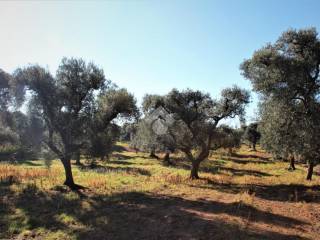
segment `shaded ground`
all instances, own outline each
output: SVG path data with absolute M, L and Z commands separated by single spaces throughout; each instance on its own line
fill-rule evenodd
M 109 163 L 100 163 L 94 170 L 84 166 L 74 169 L 75 180 L 88 188 L 80 193 L 71 192 L 62 186 L 56 185 L 63 180 L 62 169 L 58 162 L 54 162 L 51 171 L 45 170 L 44 166 L 37 166 L 39 162 L 12 167 L 0 164 L 0 238 L 25 239 L 241 239 L 319 239 L 320 231 L 320 198 L 319 179 L 317 178 L 311 183 L 304 181 L 305 168 L 297 164 L 298 171 L 289 173 L 286 169 L 287 163 L 272 162 L 262 153 L 254 154 L 243 150 L 228 160 L 228 156 L 218 154 L 202 165 L 201 180 L 193 181 L 188 180 L 188 163 L 178 157 L 174 159 L 175 167 L 164 167 L 160 161 L 148 159 L 145 154 L 122 151 L 114 155 Z

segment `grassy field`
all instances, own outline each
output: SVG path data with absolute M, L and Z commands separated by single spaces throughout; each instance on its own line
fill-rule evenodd
M 283 162 L 273 162 L 263 151 L 253 152 L 244 147 L 232 156 L 219 152 L 203 163 L 200 172 L 201 180 L 189 180 L 189 163 L 177 155 L 174 160 L 174 166 L 164 166 L 161 160 L 149 159 L 147 154 L 125 151 L 119 147 L 119 152 L 115 152 L 109 162 L 101 163 L 94 170 L 87 167 L 73 166 L 75 182 L 88 188 L 80 193 L 71 192 L 61 184 L 64 179 L 63 169 L 59 161 L 53 161 L 50 169 L 41 161 L 27 161 L 17 165 L 0 164 L 0 239 L 150 239 L 278 239 L 320 239 L 320 178 L 316 175 L 312 182 L 305 181 L 306 169 L 304 165 L 297 165 L 297 170 L 293 172 L 287 170 L 288 164 Z

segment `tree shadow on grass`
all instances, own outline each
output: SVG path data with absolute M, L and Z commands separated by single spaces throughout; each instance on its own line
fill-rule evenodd
M 237 176 L 244 176 L 246 175 L 260 177 L 274 176 L 270 174 L 260 171 L 254 170 L 240 169 L 229 167 L 225 167 L 223 163 L 219 163 L 217 164 L 217 166 L 215 162 L 213 166 L 202 166 L 200 165 L 199 173 L 201 174 L 201 172 L 207 173 L 218 174 L 222 172 L 220 171 L 226 171 L 231 173 L 232 175 Z M 191 169 L 191 165 L 189 162 L 185 161 L 179 161 L 179 163 L 175 162 L 175 163 L 174 167 L 189 170 Z
M 235 157 L 229 156 L 231 157 L 222 157 L 217 159 L 219 159 L 232 162 L 239 164 L 251 164 L 249 163 L 258 164 L 274 164 L 274 161 L 270 160 L 253 160 L 243 159 L 241 158 L 239 159 Z
M 134 163 L 123 160 L 112 160 L 107 163 L 113 164 L 124 165 L 134 165 L 132 164 Z
M 112 149 L 114 152 L 137 152 L 136 150 L 128 146 L 126 146 L 114 145 Z
M 292 230 L 307 224 L 295 219 L 259 210 L 251 206 L 203 200 L 189 200 L 178 197 L 159 195 L 154 195 L 137 192 L 128 192 L 116 194 L 110 196 L 94 194 L 85 199 L 54 191 L 44 192 L 35 187 L 30 186 L 5 203 L 8 208 L 2 208 L 1 233 L 0 237 L 13 237 L 8 234 L 9 219 L 7 215 L 11 213 L 9 209 L 22 209 L 25 216 L 26 229 L 31 230 L 41 227 L 47 231 L 62 231 L 70 235 L 75 235 L 77 239 L 198 239 L 260 239 L 307 239 L 294 234 L 278 233 L 272 230 L 260 230 L 247 228 L 244 223 L 248 220 L 268 224 L 274 227 L 279 226 Z M 218 217 L 222 214 L 228 214 L 228 220 L 222 220 Z M 244 221 L 239 222 L 234 218 L 240 218 Z M 249 214 L 252 218 L 248 219 Z
M 139 158 L 143 159 L 147 159 L 151 161 L 157 160 L 159 159 L 153 158 L 147 155 L 146 157 L 146 153 L 144 154 L 139 154 L 139 153 L 133 156 L 129 156 L 119 153 L 114 153 L 110 156 L 113 158 L 119 160 L 125 160 Z
M 0 183 L 0 189 L 1 193 L 5 193 L 4 198 L 0 197 L 0 239 L 4 239 L 11 238 L 15 235 L 20 234 L 22 230 L 35 229 L 33 228 L 42 227 L 46 229 L 64 229 L 66 226 L 56 219 L 55 215 L 60 211 L 56 211 L 57 207 L 54 203 L 55 199 L 58 203 L 58 198 L 52 197 L 54 198 L 49 197 L 45 192 L 40 191 L 33 185 L 29 185 L 20 192 L 18 196 L 9 196 L 15 194 L 10 190 L 10 186 Z M 17 209 L 21 213 L 17 215 Z
M 33 166 L 43 166 L 43 160 L 33 160 L 35 161 L 29 160 L 18 160 L 14 162 L 7 162 L 11 164 L 21 165 L 24 164 L 22 165 Z
M 116 152 L 125 152 L 126 150 L 126 148 L 122 146 L 118 145 L 114 145 L 112 148 L 113 151 Z
M 270 158 L 268 157 L 264 157 L 253 154 L 245 154 L 233 153 L 232 155 L 233 157 L 242 158 L 249 158 L 260 159 L 262 161 L 267 161 L 269 160 L 270 162 Z
M 125 173 L 137 175 L 151 176 L 151 172 L 145 169 L 134 167 L 121 167 L 105 166 L 97 164 L 98 165 L 94 165 L 93 167 L 89 165 L 90 166 L 81 166 L 79 169 L 82 171 L 90 171 L 98 173 L 107 173 L 114 172 L 121 173 Z
M 275 201 L 292 202 L 311 202 L 320 203 L 320 186 L 313 186 L 311 187 L 303 185 L 293 184 L 287 185 L 283 184 L 273 185 L 263 185 L 253 184 L 247 185 L 227 183 L 221 183 L 206 179 L 209 186 L 193 186 L 191 187 L 207 188 L 216 190 L 222 192 L 230 193 L 235 194 L 243 192 L 248 192 L 249 194 L 253 194 L 257 197 L 267 200 Z
M 215 174 L 219 174 L 222 171 L 226 171 L 231 173 L 232 175 L 237 176 L 252 176 L 261 177 L 274 176 L 270 174 L 260 171 L 255 170 L 239 169 L 228 167 L 219 166 L 217 167 L 205 167 L 201 168 L 201 171 Z
M 128 156 L 123 154 L 115 153 L 110 156 L 114 159 L 121 160 L 126 160 L 136 158 L 133 156 Z

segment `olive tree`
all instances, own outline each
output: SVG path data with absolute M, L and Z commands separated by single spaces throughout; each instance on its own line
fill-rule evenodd
M 1 127 L 0 134 L 2 134 L 5 140 L 5 136 L 14 136 L 11 134 L 8 135 L 9 132 L 13 132 L 11 131 L 13 130 L 8 128 L 8 120 L 10 120 L 11 116 L 11 115 L 8 109 L 10 105 L 12 105 L 14 97 L 13 95 L 12 86 L 13 80 L 12 76 L 1 69 L 0 70 L 0 119 Z
M 91 166 L 94 166 L 96 162 L 96 158 L 99 158 L 102 162 L 105 158 L 109 159 L 109 154 L 111 154 L 114 145 L 118 137 L 120 132 L 119 127 L 115 124 L 111 123 L 105 128 L 101 131 L 97 132 L 93 131 L 91 135 L 90 133 L 87 140 L 88 141 L 84 148 L 83 149 L 85 154 L 91 161 Z
M 309 165 L 307 179 L 311 180 L 314 164 L 318 163 L 320 158 L 319 151 L 319 121 L 320 105 L 319 101 L 320 93 L 320 81 L 319 77 L 320 67 L 320 42 L 317 32 L 313 27 L 309 29 L 295 30 L 289 30 L 283 33 L 274 44 L 268 44 L 264 47 L 256 51 L 250 59 L 246 60 L 242 63 L 241 68 L 244 77 L 250 80 L 253 86 L 253 89 L 261 95 L 262 101 L 267 101 L 280 102 L 285 105 L 285 108 L 290 109 L 298 127 L 297 129 L 288 128 L 288 131 L 303 130 L 304 148 L 298 153 L 308 159 Z M 286 137 L 286 135 L 281 135 L 282 133 L 278 130 L 279 138 Z M 273 121 L 272 117 L 269 121 Z
M 11 88 L 12 76 L 1 69 L 0 70 L 0 108 L 1 112 L 6 111 L 8 107 L 8 106 L 12 100 Z
M 264 102 L 260 104 L 260 115 L 259 130 L 262 136 L 260 141 L 261 147 L 273 154 L 274 158 L 278 158 L 285 159 L 290 161 L 289 169 L 295 170 L 294 160 L 296 156 L 300 155 L 303 151 L 304 145 L 304 136 L 303 129 L 299 125 L 299 123 L 302 119 L 299 120 L 302 116 L 298 114 L 292 109 L 287 104 L 280 101 L 273 101 L 269 100 Z
M 144 130 L 146 133 L 144 137 L 149 137 L 148 145 L 151 152 L 150 156 L 154 156 L 154 150 L 157 149 L 161 151 L 165 152 L 164 160 L 166 164 L 171 165 L 172 163 L 170 160 L 170 153 L 173 153 L 176 149 L 176 145 L 174 140 L 170 134 L 169 135 L 166 129 L 168 127 L 166 122 L 170 116 L 169 112 L 165 108 L 165 97 L 163 96 L 153 94 L 146 94 L 143 99 L 142 106 L 142 110 L 145 117 L 141 124 L 143 125 L 139 133 L 140 133 L 140 139 L 146 141 L 147 139 L 143 138 L 141 130 L 145 129 Z M 137 138 L 139 135 L 137 133 Z
M 0 113 L 1 113 L 0 117 L 2 117 L 1 115 L 8 112 L 8 108 L 9 106 L 14 107 L 20 107 L 23 102 L 24 98 L 24 96 L 23 85 L 16 79 L 10 74 L 1 69 L 0 70 Z
M 232 154 L 234 149 L 236 149 L 240 148 L 241 144 L 242 134 L 243 134 L 241 130 L 239 129 L 234 129 L 226 125 L 222 124 L 217 128 L 211 149 L 212 150 L 216 150 L 220 148 L 227 149 L 230 155 L 231 154 Z
M 261 138 L 261 134 L 258 130 L 258 123 L 250 123 L 246 128 L 243 137 L 244 140 L 249 142 L 252 147 L 253 151 L 256 151 L 256 145 L 260 139 Z
M 10 157 L 18 158 L 34 156 L 39 152 L 40 145 L 38 140 L 41 139 L 42 129 L 41 120 L 29 112 L 25 114 L 17 109 L 23 104 L 23 95 L 21 86 L 12 75 L 0 69 L 0 133 L 2 141 L 0 139 L 0 145 L 5 145 L 9 143 L 14 146 L 14 151 L 11 151 Z
M 229 118 L 233 118 L 244 115 L 246 103 L 249 103 L 249 92 L 238 87 L 234 86 L 234 87 L 222 90 L 220 99 L 213 99 L 209 94 L 199 91 L 195 91 L 188 89 L 183 91 L 179 91 L 175 89 L 165 96 L 164 106 L 169 113 L 173 114 L 175 120 L 173 124 L 169 129 L 169 135 L 173 138 L 176 145 L 176 148 L 183 152 L 192 165 L 191 169 L 190 178 L 195 179 L 199 178 L 198 172 L 200 164 L 208 157 L 211 149 L 215 148 L 215 135 L 218 134 L 217 127 L 221 120 Z
M 134 135 L 136 134 L 137 128 L 137 122 L 135 121 L 133 122 L 126 122 L 121 126 L 120 133 L 120 141 L 125 141 L 129 142 L 133 140 Z
M 13 145 L 18 143 L 18 138 L 19 138 L 17 134 L 9 128 L 2 125 L 0 125 L 0 145 Z
M 43 139 L 44 130 L 44 126 L 43 122 L 39 117 L 32 113 L 28 111 L 27 114 L 20 111 L 15 111 L 13 112 L 8 112 L 6 122 L 6 126 L 12 130 L 18 136 L 17 141 L 18 140 L 15 144 L 17 148 L 17 152 L 15 154 L 17 159 L 35 158 L 39 157 L 39 154 L 41 150 L 41 143 Z
M 85 145 L 85 135 L 89 132 L 92 120 L 96 98 L 96 93 L 101 92 L 110 86 L 110 81 L 106 80 L 102 69 L 91 63 L 87 63 L 81 59 L 67 58 L 63 58 L 55 76 L 54 76 L 46 69 L 37 65 L 32 65 L 24 68 L 20 68 L 15 71 L 14 76 L 17 81 L 24 83 L 25 87 L 30 93 L 34 106 L 37 106 L 45 123 L 48 133 L 45 142 L 48 146 L 60 159 L 64 167 L 66 179 L 64 183 L 72 189 L 77 189 L 82 187 L 74 183 L 71 166 L 71 156 Z M 110 114 L 103 119 L 107 122 L 110 122 L 118 116 L 123 110 L 122 108 L 117 108 L 113 106 L 106 106 Z
M 137 123 L 137 129 L 130 143 L 130 144 L 134 149 L 138 149 L 150 153 L 150 158 L 158 158 L 157 154 L 156 156 L 156 151 L 161 149 L 160 148 L 160 144 L 158 140 L 158 136 L 153 132 L 150 125 L 143 119 Z
M 117 87 L 114 87 L 102 92 L 98 95 L 96 103 L 93 111 L 92 120 L 88 129 L 88 135 L 84 137 L 88 139 L 87 143 L 84 148 L 87 156 L 94 158 L 98 157 L 102 160 L 110 154 L 114 145 L 120 134 L 120 128 L 113 120 L 116 118 L 120 118 L 123 120 L 129 120 L 137 116 L 139 112 L 136 106 L 136 100 L 132 94 L 128 93 L 126 89 L 118 89 Z

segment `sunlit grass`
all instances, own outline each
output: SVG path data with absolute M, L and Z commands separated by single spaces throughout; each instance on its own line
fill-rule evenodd
M 261 199 L 266 197 L 264 190 L 270 191 L 270 200 L 278 200 L 277 192 L 273 193 L 269 187 L 282 185 L 287 186 L 318 186 L 320 182 L 319 177 L 315 176 L 312 182 L 305 180 L 306 170 L 305 165 L 297 164 L 297 170 L 292 172 L 287 170 L 289 163 L 272 161 L 267 154 L 261 150 L 254 152 L 244 146 L 236 154 L 229 156 L 225 151 L 218 151 L 202 164 L 200 172 L 201 180 L 189 180 L 189 163 L 183 160 L 182 155 L 178 154 L 173 156 L 174 166 L 165 166 L 161 160 L 149 159 L 147 153 L 137 153 L 129 151 L 115 152 L 109 161 L 98 162 L 98 167 L 91 169 L 89 167 L 72 165 L 75 182 L 86 187 L 85 194 L 87 198 L 82 198 L 79 194 L 69 191 L 64 187 L 60 187 L 64 180 L 64 173 L 62 165 L 59 160 L 53 160 L 50 169 L 41 161 L 27 161 L 23 163 L 14 165 L 6 163 L 0 163 L 1 203 L 0 238 L 9 238 L 20 234 L 26 239 L 41 235 L 41 239 L 76 239 L 82 234 L 107 225 L 113 227 L 115 223 L 110 221 L 107 214 L 100 214 L 97 210 L 97 204 L 105 201 L 110 205 L 110 201 L 118 204 L 127 199 L 125 194 L 135 192 L 148 195 L 153 194 L 175 197 L 192 200 L 205 199 L 220 199 L 240 206 L 251 206 L 257 208 L 261 205 Z M 320 196 L 314 189 L 307 189 L 302 195 L 301 191 L 279 191 L 279 194 L 283 194 L 282 201 L 295 202 L 303 205 L 305 195 L 312 199 Z M 120 143 L 120 147 L 128 147 L 125 143 Z M 88 212 L 95 215 L 88 218 Z M 73 209 L 75 203 L 78 209 Z

